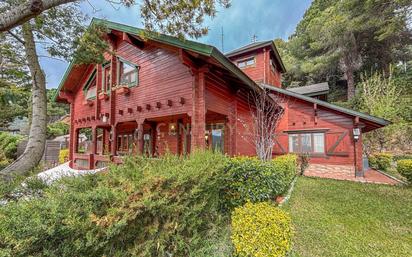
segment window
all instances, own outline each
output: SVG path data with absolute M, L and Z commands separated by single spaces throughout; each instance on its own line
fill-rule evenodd
M 133 65 L 123 61 L 119 61 L 119 74 L 118 79 L 119 85 L 128 85 L 129 87 L 134 86 L 138 84 L 138 67 L 135 65 Z
M 324 133 L 300 133 L 298 134 L 289 134 L 289 150 L 290 152 L 299 153 L 323 153 L 325 152 L 324 145 L 325 144 L 324 139 Z
M 120 155 L 122 155 L 132 153 L 135 145 L 134 138 L 132 133 L 128 133 L 130 134 L 122 134 L 118 135 L 117 140 L 117 150 Z
M 206 126 L 206 136 L 205 134 L 206 146 L 209 148 L 211 148 L 211 150 L 216 152 L 217 151 L 224 153 L 224 125 L 222 124 L 215 124 L 211 125 Z
M 96 83 L 96 72 L 94 71 L 86 83 L 83 90 L 84 90 L 85 95 L 86 99 L 92 99 L 96 97 L 97 90 Z
M 245 59 L 237 62 L 238 67 L 240 68 L 244 68 L 248 66 L 251 66 L 255 64 L 255 59 L 254 57 L 250 57 L 252 58 Z
M 102 79 L 103 77 L 103 82 L 102 84 L 103 90 L 101 91 L 108 92 L 111 90 L 111 66 L 109 65 L 107 65 L 103 67 L 103 74 Z

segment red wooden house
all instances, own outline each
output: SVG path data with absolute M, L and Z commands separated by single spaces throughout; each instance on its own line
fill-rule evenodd
M 104 166 L 109 162 L 120 163 L 123 155 L 134 154 L 161 155 L 167 151 L 178 154 L 185 154 L 196 148 L 208 148 L 217 149 L 230 155 L 255 155 L 254 147 L 244 138 L 245 128 L 238 120 L 251 120 L 247 95 L 250 90 L 260 90 L 264 87 L 288 100 L 284 104 L 285 114 L 281 121 L 274 153 L 279 154 L 291 152 L 309 152 L 313 163 L 356 165 L 358 171 L 362 171 L 362 133 L 385 126 L 388 121 L 333 105 L 304 95 L 281 89 L 281 74 L 286 70 L 273 42 L 254 43 L 224 55 L 213 46 L 163 35 L 146 34 L 143 39 L 140 29 L 116 23 L 95 19 L 92 23 L 103 23 L 109 30 L 106 36 L 114 54 L 105 54 L 106 63 L 96 65 L 70 65 L 60 84 L 56 100 L 70 104 L 71 115 L 70 137 L 70 166 L 79 169 L 91 169 Z M 360 128 L 359 140 L 355 141 L 353 136 L 354 128 Z M 87 141 L 78 140 L 87 136 Z

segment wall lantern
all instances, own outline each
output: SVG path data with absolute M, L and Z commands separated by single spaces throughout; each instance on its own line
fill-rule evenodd
M 358 141 L 361 133 L 360 128 L 354 128 L 353 131 L 353 137 L 355 141 Z
M 169 123 L 169 135 L 176 135 L 177 133 L 177 127 L 176 123 Z
M 106 115 L 102 115 L 102 122 L 106 123 L 108 121 L 108 117 Z

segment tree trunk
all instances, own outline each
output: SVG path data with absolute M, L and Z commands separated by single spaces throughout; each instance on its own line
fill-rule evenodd
M 4 13 L 0 14 L 0 32 L 4 32 L 22 24 L 34 17 L 47 10 L 54 7 L 71 2 L 74 2 L 78 0 L 29 0 L 19 5 Z
M 45 75 L 40 66 L 37 53 L 32 30 L 30 22 L 23 24 L 22 29 L 23 38 L 25 42 L 25 52 L 32 79 L 32 115 L 29 138 L 25 151 L 18 159 L 0 172 L 0 176 L 7 180 L 11 180 L 15 176 L 25 175 L 35 167 L 40 161 L 43 155 L 46 139 L 47 116 L 46 107 L 47 109 L 46 86 Z
M 351 69 L 347 69 L 345 72 L 345 73 L 347 80 L 347 99 L 350 100 L 355 96 L 355 90 L 354 75 L 352 70 Z

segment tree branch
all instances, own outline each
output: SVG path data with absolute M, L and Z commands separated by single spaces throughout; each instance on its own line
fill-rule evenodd
M 25 45 L 25 41 L 15 34 L 9 30 L 10 31 L 7 31 L 10 35 L 22 44 Z
M 72 2 L 75 2 L 79 0 L 29 0 L 21 4 L 11 8 L 12 9 L 8 11 L 0 14 L 0 32 L 8 31 L 13 28 L 24 23 L 32 18 L 49 9 L 60 5 Z

